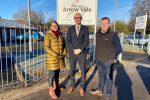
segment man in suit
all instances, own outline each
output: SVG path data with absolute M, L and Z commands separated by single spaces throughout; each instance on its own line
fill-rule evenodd
M 70 70 L 70 86 L 71 86 L 69 90 L 68 89 L 68 93 L 72 93 L 72 92 L 75 88 L 75 69 L 77 61 L 78 60 L 80 66 L 81 72 L 81 78 L 80 91 L 80 95 L 83 96 L 84 96 L 84 90 L 86 79 L 86 57 L 87 59 L 86 47 L 88 46 L 89 42 L 89 34 L 88 27 L 81 25 L 81 23 L 82 17 L 80 13 L 76 13 L 74 16 L 75 25 L 68 28 L 67 36 L 66 41 L 67 44 L 69 48 L 69 54 Z

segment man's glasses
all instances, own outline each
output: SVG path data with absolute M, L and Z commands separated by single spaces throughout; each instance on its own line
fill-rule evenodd
M 81 19 L 83 17 L 74 17 L 74 19 Z

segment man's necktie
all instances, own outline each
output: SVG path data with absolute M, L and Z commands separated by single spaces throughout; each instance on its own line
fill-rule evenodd
M 77 30 L 76 34 L 77 32 L 77 38 L 79 34 L 79 26 L 77 26 Z

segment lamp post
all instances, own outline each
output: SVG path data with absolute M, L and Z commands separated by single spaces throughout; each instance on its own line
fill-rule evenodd
M 47 18 L 48 12 L 46 12 L 46 20 L 47 20 L 46 25 L 46 27 L 48 22 Z
M 116 20 L 117 8 L 117 0 L 116 1 L 116 6 L 115 17 L 114 28 L 114 32 L 115 30 Z
M 32 44 L 31 41 L 32 43 L 31 38 L 31 21 L 30 8 L 30 0 L 27 0 L 28 4 L 28 16 L 29 28 L 29 49 L 31 53 L 32 51 Z

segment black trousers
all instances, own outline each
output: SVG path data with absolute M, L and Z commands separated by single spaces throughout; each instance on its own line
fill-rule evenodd
M 55 81 L 58 81 L 59 77 L 59 71 L 61 70 L 50 70 L 49 79 L 49 87 L 53 86 L 53 83 L 55 77 Z
M 69 53 L 69 57 L 70 67 L 70 85 L 71 87 L 75 87 L 75 71 L 77 60 L 78 60 L 80 66 L 81 72 L 81 82 L 80 87 L 83 88 L 85 87 L 86 77 L 86 62 L 87 54 L 85 50 L 84 52 L 83 52 L 78 55 L 76 55 L 72 52 Z

